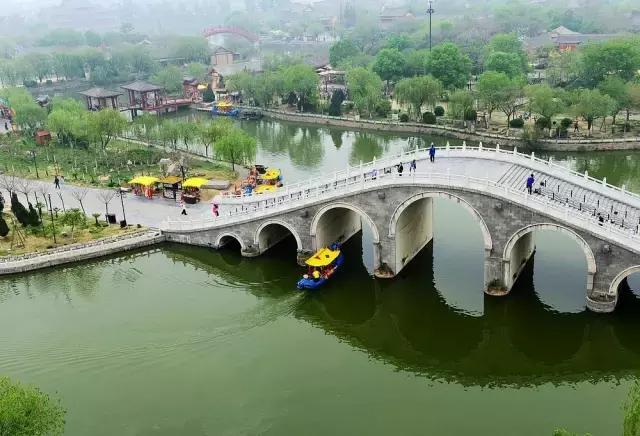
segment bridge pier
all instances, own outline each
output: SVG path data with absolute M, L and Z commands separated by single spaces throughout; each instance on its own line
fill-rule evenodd
M 535 246 L 533 232 L 528 232 L 518 238 L 511 248 L 507 250 L 503 259 L 503 282 L 505 290 L 505 293 L 509 293 L 523 270 L 535 252 Z
M 395 232 L 395 251 L 395 276 L 433 239 L 433 198 L 422 198 L 406 207 L 400 215 L 397 222 Z

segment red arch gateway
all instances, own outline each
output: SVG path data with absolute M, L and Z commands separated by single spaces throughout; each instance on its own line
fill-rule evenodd
M 234 27 L 229 27 L 220 26 L 216 27 L 211 27 L 204 30 L 204 36 L 208 37 L 220 34 L 233 34 L 244 38 L 250 41 L 255 43 L 259 42 L 259 37 L 258 35 L 240 28 Z

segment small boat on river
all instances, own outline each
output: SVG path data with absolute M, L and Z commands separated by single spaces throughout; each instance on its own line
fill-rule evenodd
M 219 101 L 212 106 L 211 113 L 212 115 L 223 116 L 228 116 L 235 117 L 239 115 L 240 111 L 239 109 L 234 107 L 232 103 L 225 101 Z
M 341 252 L 339 243 L 334 243 L 328 248 L 323 248 L 319 250 L 305 262 L 308 267 L 308 272 L 298 281 L 297 286 L 298 290 L 303 290 L 307 289 L 311 290 L 319 288 L 335 275 L 344 262 L 344 257 Z

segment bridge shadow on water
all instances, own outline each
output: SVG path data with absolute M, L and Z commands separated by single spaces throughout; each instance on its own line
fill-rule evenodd
M 511 294 L 502 298 L 484 296 L 483 316 L 473 316 L 450 306 L 434 284 L 434 251 L 431 243 L 393 280 L 373 279 L 363 261 L 362 232 L 343 245 L 347 261 L 343 270 L 324 288 L 315 292 L 298 293 L 294 284 L 305 269 L 295 264 L 296 242 L 288 238 L 269 251 L 269 255 L 254 259 L 241 258 L 238 246 L 218 251 L 169 244 L 163 252 L 172 260 L 203 270 L 268 302 L 292 301 L 288 314 L 324 330 L 350 345 L 387 364 L 431 378 L 444 378 L 468 385 L 508 384 L 513 385 L 533 385 L 546 382 L 559 383 L 627 376 L 640 369 L 640 299 L 627 289 L 622 291 L 619 310 L 614 314 L 600 315 L 585 311 L 577 313 L 560 313 L 542 302 L 535 291 L 533 276 L 535 257 L 527 266 Z

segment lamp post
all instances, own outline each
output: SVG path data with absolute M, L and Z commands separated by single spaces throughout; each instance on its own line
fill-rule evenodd
M 51 196 L 52 195 L 48 194 L 49 200 L 49 208 L 52 225 L 52 229 L 54 244 L 57 244 L 55 226 L 55 220 L 54 218 L 52 205 Z
M 34 167 L 35 167 L 36 177 L 37 178 L 39 179 L 38 166 L 37 168 L 36 154 L 35 150 L 31 150 L 30 152 L 33 159 Z
M 429 0 L 429 6 L 427 10 L 427 12 L 429 15 L 429 49 L 431 52 L 432 46 L 432 16 L 435 11 L 434 10 L 432 6 L 432 0 Z

